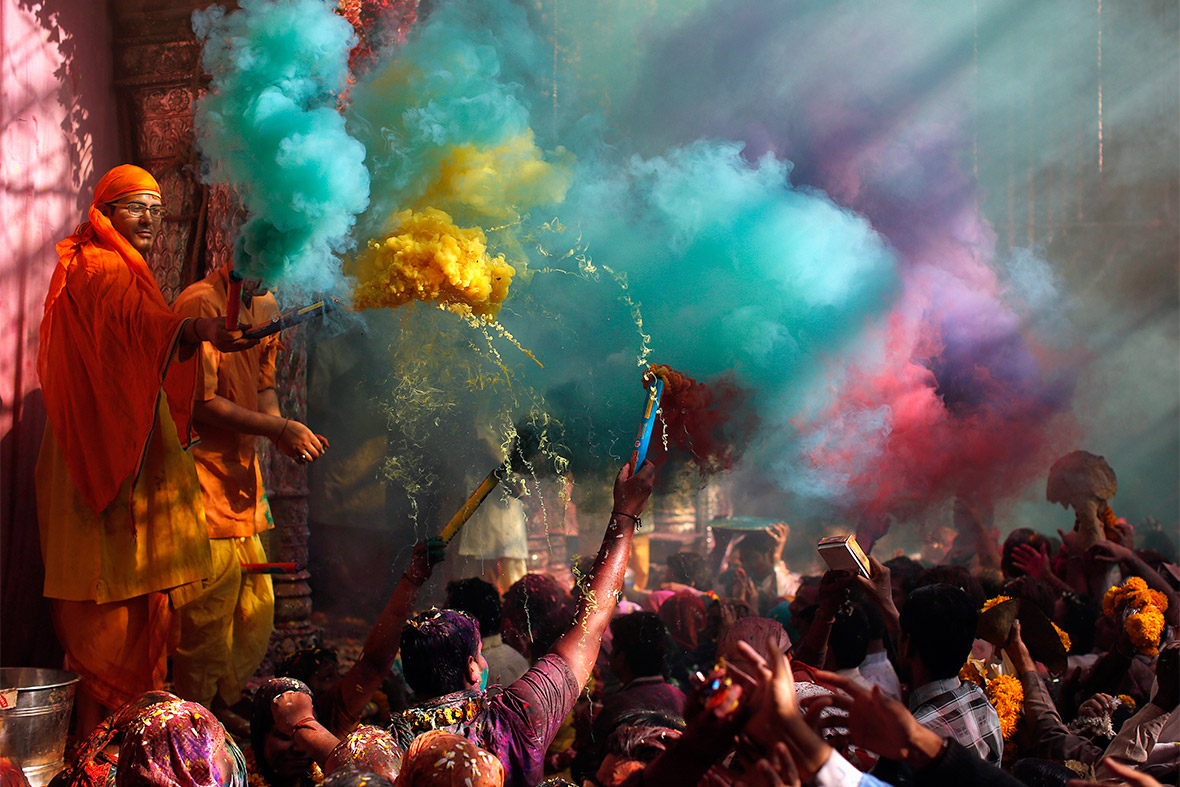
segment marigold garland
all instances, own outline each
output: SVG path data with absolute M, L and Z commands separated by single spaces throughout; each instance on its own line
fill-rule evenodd
M 985 612 L 994 607 L 1002 603 L 1012 600 L 1011 597 L 1000 595 L 985 602 L 981 610 L 981 613 Z
M 1152 657 L 1158 654 L 1158 648 L 1164 627 L 1164 612 L 1168 607 L 1168 600 L 1163 594 L 1148 587 L 1144 579 L 1133 575 L 1121 586 L 1112 586 L 1103 597 L 1103 614 L 1113 619 L 1122 619 L 1127 633 L 1139 652 Z
M 1069 653 L 1072 647 L 1072 642 L 1068 633 L 1061 628 L 1054 622 L 1050 621 L 1051 624 L 1057 633 L 1060 640 L 1067 654 Z
M 998 675 L 987 681 L 986 692 L 988 699 L 996 711 L 999 718 L 1002 734 L 1005 740 L 1009 740 L 1014 733 L 1023 710 L 1024 695 L 1022 683 L 1018 678 L 1010 675 Z
M 996 711 L 999 718 L 1003 737 L 1006 741 L 1013 735 L 1023 711 L 1024 694 L 1022 683 L 1018 677 L 1000 674 L 996 670 L 996 666 L 970 657 L 959 672 L 960 680 L 973 683 L 983 689 L 989 702 Z

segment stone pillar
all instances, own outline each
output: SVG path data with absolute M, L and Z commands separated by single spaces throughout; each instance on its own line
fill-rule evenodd
M 113 0 L 115 83 L 126 158 L 152 172 L 160 182 L 168 214 L 157 246 L 149 262 L 167 300 L 172 301 L 186 286 L 229 262 L 232 250 L 232 225 L 240 216 L 227 189 L 202 187 L 197 178 L 199 165 L 194 147 L 192 106 L 207 80 L 199 69 L 199 47 L 190 25 L 192 10 L 210 5 L 204 0 Z M 308 564 L 307 469 L 270 450 L 269 440 L 258 440 L 259 457 L 276 527 L 269 534 L 268 554 L 271 561 Z M 274 576 L 276 599 L 275 630 L 262 672 L 266 675 L 285 654 L 320 643 L 321 632 L 310 624 L 312 601 L 306 568 L 297 574 Z M 306 413 L 306 343 L 301 329 L 283 333 L 285 352 L 280 352 L 277 385 L 282 413 L 304 421 Z

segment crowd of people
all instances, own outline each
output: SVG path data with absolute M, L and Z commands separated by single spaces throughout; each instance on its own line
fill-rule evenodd
M 346 665 L 328 648 L 295 652 L 252 692 L 250 719 L 222 723 L 262 660 L 274 602 L 268 581 L 241 572 L 241 564 L 266 560 L 257 536 L 271 525 L 252 440 L 265 435 L 295 461 L 312 462 L 329 448 L 327 439 L 280 413 L 274 391 L 274 347 L 224 326 L 228 279 L 216 272 L 169 307 L 144 264 L 162 212 L 159 188 L 144 170 L 121 166 L 100 181 L 88 222 L 58 248 L 62 260 L 47 302 L 40 363 L 50 424 L 37 473 L 47 594 L 70 667 L 82 676 L 73 753 L 56 785 L 204 787 L 208 785 L 457 787 L 559 785 L 586 787 L 972 785 L 1180 784 L 1180 577 L 1175 546 L 1161 530 L 1151 550 L 1099 500 L 1105 529 L 1096 540 L 1080 528 L 1054 539 L 1022 527 L 1001 542 L 982 526 L 967 528 L 948 553 L 881 560 L 870 554 L 861 568 L 800 576 L 787 569 L 783 556 L 814 555 L 814 545 L 792 537 L 786 524 L 742 534 L 709 557 L 686 549 L 667 557 L 647 589 L 623 585 L 633 543 L 656 479 L 655 465 L 622 466 L 597 557 L 572 567 L 572 585 L 544 573 L 526 573 L 503 592 L 479 576 L 451 581 L 440 607 L 419 597 L 448 548 L 438 537 L 421 541 L 354 663 Z M 264 292 L 247 290 L 242 300 L 251 320 L 274 312 Z M 196 430 L 202 446 L 184 451 Z

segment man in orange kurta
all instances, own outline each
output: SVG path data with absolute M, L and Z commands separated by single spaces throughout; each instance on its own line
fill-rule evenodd
M 267 561 L 259 535 L 273 526 L 255 450 L 256 435 L 270 438 L 281 452 L 301 462 L 315 461 L 328 443 L 301 423 L 281 417 L 275 386 L 275 363 L 280 338 L 274 334 L 249 351 L 225 355 L 212 346 L 203 345 L 194 414 L 195 429 L 199 440 L 191 450 L 202 490 L 213 561 L 213 575 L 202 583 L 200 597 L 179 610 L 182 637 L 173 657 L 173 686 L 179 696 L 208 705 L 226 719 L 225 711 L 241 698 L 242 689 L 264 658 L 273 624 L 274 596 L 269 575 L 241 573 L 241 564 Z M 196 318 L 224 314 L 230 285 L 227 267 L 188 287 L 172 306 L 177 313 Z M 268 322 L 279 313 L 274 297 L 253 282 L 245 282 L 239 318 L 250 325 Z
M 45 574 L 44 594 L 51 599 L 55 628 L 66 652 L 66 667 L 82 676 L 78 704 L 78 732 L 84 734 L 108 711 L 147 690 L 163 687 L 173 610 L 190 598 L 192 585 L 211 573 L 209 544 L 195 468 L 187 452 L 197 364 L 195 346 L 207 340 L 228 353 L 256 345 L 214 318 L 186 319 L 169 309 L 145 260 L 159 231 L 164 208 L 158 183 L 146 170 L 124 164 L 106 173 L 97 185 L 86 222 L 56 247 L 60 259 L 51 279 L 39 338 L 38 367 L 48 420 L 36 471 L 36 490 Z

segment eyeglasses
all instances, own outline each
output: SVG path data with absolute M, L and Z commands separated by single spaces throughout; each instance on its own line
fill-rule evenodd
M 146 210 L 153 220 L 158 220 L 163 218 L 166 212 L 166 208 L 162 205 L 150 206 L 140 202 L 129 202 L 124 204 L 114 203 L 106 203 L 112 207 L 122 207 L 131 218 L 141 218 Z

